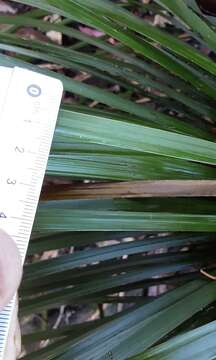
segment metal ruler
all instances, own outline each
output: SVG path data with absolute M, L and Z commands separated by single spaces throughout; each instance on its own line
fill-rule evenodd
M 24 263 L 33 224 L 51 145 L 62 95 L 63 89 L 62 85 L 60 81 L 37 73 L 16 67 L 12 69 L 3 67 L 0 67 L 0 228 L 4 230 L 13 238 L 17 245 Z M 4 355 L 15 299 L 0 313 L 0 360 L 4 360 Z

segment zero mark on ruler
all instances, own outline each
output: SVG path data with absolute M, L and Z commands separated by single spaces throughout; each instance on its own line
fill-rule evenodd
M 27 93 L 32 97 L 38 97 L 40 96 L 42 92 L 41 88 L 37 85 L 36 84 L 32 84 L 28 86 L 27 89 Z

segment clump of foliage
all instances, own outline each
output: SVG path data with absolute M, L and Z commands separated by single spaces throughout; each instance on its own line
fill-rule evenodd
M 208 267 L 215 272 L 215 235 L 216 225 L 215 200 L 209 196 L 204 198 L 192 190 L 187 198 L 179 196 L 178 185 L 191 179 L 195 190 L 202 180 L 207 187 L 216 176 L 215 111 L 216 41 L 215 18 L 202 13 L 193 0 L 118 1 L 98 0 L 23 0 L 14 2 L 28 5 L 26 13 L 13 16 L 0 15 L 2 27 L 0 33 L 0 65 L 25 67 L 60 79 L 64 83 L 65 101 L 61 108 L 47 168 L 48 179 L 60 178 L 74 181 L 70 184 L 54 181 L 55 186 L 45 186 L 37 214 L 29 252 L 31 260 L 26 264 L 20 295 L 20 314 L 25 317 L 35 313 L 46 315 L 48 310 L 69 304 L 100 304 L 100 309 L 107 303 L 131 304 L 120 312 L 93 321 L 51 329 L 47 326 L 44 330 L 23 336 L 24 345 L 48 339 L 47 346 L 24 356 L 26 360 L 44 359 L 109 360 L 140 359 L 210 359 L 216 355 L 215 340 L 214 304 L 216 299 L 216 283 L 202 276 L 198 269 Z M 177 193 L 172 198 L 162 197 L 144 198 L 139 189 L 144 180 L 172 180 Z M 62 45 L 55 44 L 44 36 L 33 38 L 19 31 L 31 28 L 43 35 L 52 30 L 63 36 Z M 166 285 L 166 292 L 153 297 L 148 296 L 148 288 L 154 285 Z M 147 17 L 156 15 L 162 17 L 167 24 L 165 28 L 155 27 Z M 58 249 L 56 258 L 39 261 L 35 255 Z M 102 32 L 102 37 L 93 37 L 80 31 L 80 25 Z M 51 21 L 50 14 L 58 14 L 57 21 Z M 79 182 L 87 179 L 94 184 Z M 75 250 L 68 254 L 70 246 Z

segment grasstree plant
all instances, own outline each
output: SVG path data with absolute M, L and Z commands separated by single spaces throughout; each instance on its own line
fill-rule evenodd
M 216 331 L 215 315 L 216 283 L 201 275 L 199 269 L 205 268 L 214 275 L 215 260 L 216 204 L 211 195 L 215 195 L 216 159 L 215 129 L 216 113 L 215 105 L 216 95 L 215 85 L 216 65 L 214 61 L 216 49 L 215 18 L 202 13 L 193 0 L 120 1 L 98 0 L 21 0 L 15 2 L 30 6 L 25 14 L 13 16 L 1 16 L 0 47 L 0 66 L 19 66 L 58 78 L 64 83 L 65 101 L 61 108 L 47 168 L 47 179 L 37 213 L 20 295 L 20 316 L 26 318 L 36 313 L 46 321 L 43 330 L 23 335 L 24 346 L 42 342 L 43 348 L 25 355 L 24 359 L 74 359 L 78 360 L 211 359 L 216 355 L 215 339 Z M 50 310 L 78 304 L 99 305 L 101 318 L 72 325 L 51 327 L 46 318 Z M 117 308 L 123 310 L 107 315 L 103 310 L 106 303 L 125 305 Z M 58 45 L 45 36 L 53 30 L 63 36 L 62 44 Z M 92 37 L 79 30 L 84 27 L 99 30 L 101 37 Z M 153 285 L 165 285 L 165 293 L 151 294 Z M 163 29 L 149 21 L 149 16 L 167 23 Z M 52 260 L 36 255 L 52 250 Z M 28 35 L 29 29 L 35 29 L 35 39 Z

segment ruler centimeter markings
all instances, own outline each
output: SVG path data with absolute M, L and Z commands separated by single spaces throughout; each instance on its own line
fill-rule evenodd
M 16 67 L 12 69 L 0 67 L 0 185 L 0 228 L 6 231 L 15 241 L 22 257 L 22 262 L 24 263 L 33 224 L 38 203 L 54 131 L 63 91 L 62 83 L 59 80 L 27 70 Z M 4 360 L 4 354 L 12 315 L 15 304 L 15 297 L 5 308 L 0 314 L 0 360 Z

